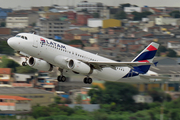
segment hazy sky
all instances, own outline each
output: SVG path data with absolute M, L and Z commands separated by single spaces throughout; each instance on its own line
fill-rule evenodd
M 74 5 L 83 0 L 0 0 L 0 7 L 7 8 L 14 8 L 12 9 L 22 8 L 24 9 L 29 8 L 33 6 L 48 6 L 53 4 L 64 5 Z M 93 2 L 101 2 L 105 4 L 105 5 L 118 6 L 119 4 L 126 3 L 135 4 L 142 7 L 143 6 L 171 6 L 180 7 L 180 0 L 88 0 L 86 1 Z

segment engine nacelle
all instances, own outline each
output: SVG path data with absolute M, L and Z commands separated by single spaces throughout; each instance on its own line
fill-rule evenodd
M 73 71 L 77 72 L 81 74 L 87 75 L 92 73 L 92 70 L 90 66 L 82 62 L 77 60 L 71 60 L 73 59 L 69 60 L 67 65 L 69 69 L 71 69 Z
M 46 71 L 52 71 L 53 67 L 52 65 L 43 60 L 37 58 L 31 57 L 30 57 L 27 62 L 29 66 L 30 66 L 36 69 Z

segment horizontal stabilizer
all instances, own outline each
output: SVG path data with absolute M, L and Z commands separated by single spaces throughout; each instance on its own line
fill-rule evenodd
M 171 79 L 169 77 L 157 76 L 153 76 L 140 74 L 139 76 L 147 79 L 156 79 L 167 80 Z

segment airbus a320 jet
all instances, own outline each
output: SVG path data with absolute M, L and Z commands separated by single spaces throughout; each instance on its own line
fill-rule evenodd
M 26 60 L 22 64 L 23 66 L 28 65 L 39 70 L 48 71 L 52 71 L 53 67 L 58 67 L 61 74 L 56 78 L 60 82 L 65 82 L 66 78 L 63 73 L 64 70 L 68 70 L 72 71 L 76 74 L 80 74 L 86 76 L 83 81 L 87 84 L 91 84 L 93 81 L 91 77 L 92 76 L 99 79 L 109 81 L 117 81 L 130 80 L 126 78 L 132 78 L 133 81 L 137 80 L 141 81 L 148 77 L 154 78 L 148 74 L 153 72 L 148 70 L 153 63 L 153 59 L 159 46 L 159 44 L 153 42 L 146 47 L 141 53 L 130 62 L 119 62 L 94 54 L 85 51 L 80 49 L 69 46 L 64 44 L 35 34 L 27 33 L 20 33 L 15 36 L 8 39 L 8 43 L 10 47 L 11 47 L 15 50 L 20 54 L 25 56 Z

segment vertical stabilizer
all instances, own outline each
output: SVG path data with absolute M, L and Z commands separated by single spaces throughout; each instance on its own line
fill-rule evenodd
M 152 63 L 155 55 L 159 46 L 160 45 L 154 42 L 153 42 L 147 46 L 138 56 L 134 58 L 131 62 L 148 62 Z M 144 74 L 149 70 L 150 66 L 151 65 L 141 65 L 143 66 L 134 67 L 134 70 L 140 73 Z

